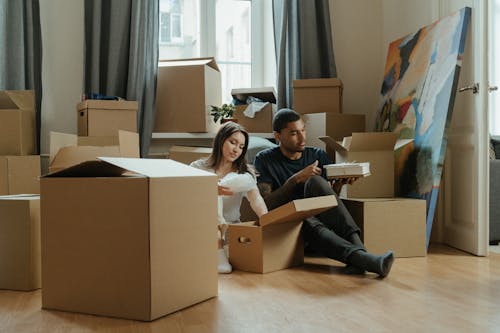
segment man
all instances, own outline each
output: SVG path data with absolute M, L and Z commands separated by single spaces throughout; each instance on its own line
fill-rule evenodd
M 255 159 L 255 164 L 258 174 L 258 187 L 270 211 L 292 200 L 333 194 L 337 195 L 344 184 L 352 184 L 356 179 L 352 178 L 331 184 L 326 180 L 323 165 L 332 163 L 330 157 L 322 149 L 305 146 L 306 136 L 305 126 L 299 114 L 290 109 L 280 109 L 273 119 L 273 129 L 275 138 L 279 143 L 278 147 L 266 149 L 258 154 Z M 347 264 L 346 273 L 362 274 L 366 271 L 376 273 L 382 278 L 388 275 L 394 260 L 393 252 L 389 251 L 382 255 L 375 255 L 368 253 L 360 239 L 360 231 L 341 200 L 337 196 L 338 206 L 311 218 L 306 219 L 303 224 L 303 235 L 306 246 L 331 258 Z

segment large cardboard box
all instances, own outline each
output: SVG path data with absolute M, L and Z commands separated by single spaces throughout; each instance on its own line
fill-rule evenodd
M 41 178 L 42 254 L 42 308 L 53 309 L 140 320 L 149 321 L 197 303 L 217 295 L 217 253 L 216 246 L 217 202 L 217 176 L 168 159 L 148 159 L 102 158 L 102 160 L 89 161 Z
M 263 109 L 255 113 L 253 118 L 246 116 L 244 113 L 248 106 L 247 104 L 241 105 L 237 105 L 233 116 L 241 126 L 242 125 L 249 133 L 273 133 L 272 125 L 273 113 L 276 107 L 276 94 L 273 87 L 265 87 L 263 88 L 247 88 L 233 89 L 231 93 L 234 98 L 241 101 L 245 101 L 251 96 L 259 99 L 265 102 L 270 102 Z
M 198 58 L 167 61 L 161 61 L 158 65 L 157 98 L 157 106 L 154 132 L 216 132 L 219 126 L 213 122 L 213 118 L 210 115 L 210 105 L 221 106 L 221 78 L 219 69 L 214 58 Z
M 136 158 L 140 157 L 139 146 L 139 137 L 137 133 L 129 132 L 120 130 L 117 137 L 80 137 L 70 134 L 50 132 L 50 147 L 49 172 L 53 172 L 61 170 L 85 161 L 94 160 L 98 157 L 102 156 L 109 157 L 125 157 Z
M 414 257 L 426 255 L 426 200 L 403 198 L 389 198 L 387 199 L 344 199 L 343 202 L 362 231 L 361 235 L 367 250 L 373 253 L 380 254 L 392 249 L 397 257 Z
M 259 273 L 266 273 L 303 264 L 303 246 L 301 234 L 302 219 L 316 215 L 328 209 L 337 205 L 335 195 L 319 197 L 295 200 L 277 208 L 262 216 L 259 221 L 244 222 L 229 225 L 229 261 L 235 269 Z
M 395 190 L 394 183 L 394 167 L 395 161 L 394 156 L 394 152 L 402 146 L 410 142 L 412 140 L 398 140 L 397 133 L 387 132 L 366 132 L 364 133 L 354 133 L 349 137 L 345 137 L 341 143 L 336 141 L 329 137 L 324 137 L 320 138 L 335 152 L 335 159 L 336 163 L 352 162 L 370 162 L 370 176 L 358 179 L 354 184 L 345 186 L 342 189 L 341 196 L 351 198 L 389 198 L 394 197 Z
M 38 195 L 17 195 L 15 196 L 0 196 L 0 289 L 19 290 L 25 291 L 37 289 L 41 287 L 41 266 L 40 243 L 40 201 Z
M 138 101 L 128 101 L 122 100 L 118 101 L 110 100 L 86 100 L 77 104 L 78 120 L 78 136 L 117 136 L 119 130 L 137 132 L 137 125 Z
M 172 146 L 169 151 L 169 158 L 176 161 L 189 165 L 192 162 L 201 158 L 205 158 L 209 156 L 212 152 L 212 148 L 202 147 L 175 146 Z
M 307 135 L 306 140 L 306 145 L 321 148 L 327 151 L 328 154 L 334 158 L 335 154 L 331 147 L 326 145 L 319 137 L 329 136 L 336 141 L 342 141 L 343 137 L 351 136 L 353 132 L 365 132 L 365 128 L 366 116 L 363 114 L 344 114 L 329 112 L 327 113 L 322 113 L 306 114 L 301 117 L 304 121 Z
M 24 156 L 0 156 L 0 195 L 27 194 L 40 194 L 39 179 L 41 172 L 41 164 L 39 155 L 28 155 Z
M 26 91 L 0 91 L 0 155 L 31 155 L 35 153 L 35 138 L 36 134 L 35 123 L 35 102 L 34 93 L 31 89 Z
M 293 103 L 295 111 L 302 114 L 327 112 L 342 113 L 343 89 L 343 85 L 341 80 L 336 78 L 324 78 L 320 79 L 309 79 L 293 80 Z

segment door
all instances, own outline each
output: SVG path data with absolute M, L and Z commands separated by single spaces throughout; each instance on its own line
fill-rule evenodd
M 442 0 L 440 4 L 440 17 L 445 16 L 465 6 L 472 7 L 471 17 L 458 88 L 463 91 L 457 93 L 448 138 L 448 142 L 443 175 L 442 197 L 444 209 L 442 231 L 443 240 L 446 244 L 476 255 L 485 256 L 488 252 L 488 205 L 489 199 L 488 128 L 487 96 L 488 92 L 487 73 L 487 1 L 481 0 Z

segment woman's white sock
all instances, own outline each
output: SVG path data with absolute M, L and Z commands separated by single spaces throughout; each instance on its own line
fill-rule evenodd
M 221 273 L 231 273 L 232 271 L 232 267 L 230 264 L 223 248 L 219 249 L 218 250 L 218 272 Z

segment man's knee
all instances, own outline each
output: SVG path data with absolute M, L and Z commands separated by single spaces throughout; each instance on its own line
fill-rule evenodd
M 318 175 L 310 177 L 305 183 L 304 188 L 304 197 L 310 197 L 328 195 L 335 194 L 329 182 L 322 177 Z

